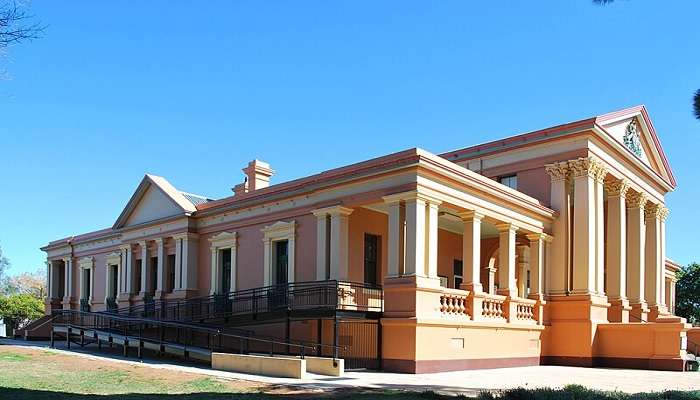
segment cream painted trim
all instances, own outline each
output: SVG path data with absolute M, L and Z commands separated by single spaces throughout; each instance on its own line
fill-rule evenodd
M 210 247 L 211 255 L 211 272 L 210 295 L 221 293 L 222 283 L 219 279 L 222 265 L 219 255 L 221 250 L 230 249 L 231 253 L 231 264 L 230 287 L 230 291 L 235 291 L 237 288 L 237 249 L 238 245 L 237 240 L 237 232 L 222 232 L 208 239 L 211 243 Z
M 272 285 L 271 280 L 273 264 L 272 243 L 284 240 L 288 240 L 288 263 L 287 278 L 290 283 L 295 281 L 295 250 L 296 222 L 292 220 L 289 222 L 279 221 L 262 229 L 264 246 L 263 268 L 264 272 L 264 286 Z

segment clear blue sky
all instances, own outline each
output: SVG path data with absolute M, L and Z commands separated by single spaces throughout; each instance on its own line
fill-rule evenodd
M 697 247 L 698 160 L 700 123 L 691 117 L 691 93 L 700 87 L 700 34 L 697 29 L 700 1 L 628 0 L 601 8 L 586 0 L 392 2 L 388 1 L 244 1 L 196 2 L 174 1 L 118 2 L 34 0 L 31 4 L 34 15 L 48 26 L 43 39 L 15 47 L 0 62 L 11 78 L 0 82 L 0 243 L 15 273 L 41 268 L 46 257 L 38 248 L 54 239 L 111 226 L 145 172 L 166 176 L 177 188 L 217 198 L 230 194 L 230 187 L 242 180 L 241 168 L 253 157 L 269 161 L 278 174 L 272 180 L 279 182 L 407 148 L 419 146 L 436 153 L 642 103 L 647 105 L 680 185 L 669 197 L 668 255 L 684 263 L 700 259 Z

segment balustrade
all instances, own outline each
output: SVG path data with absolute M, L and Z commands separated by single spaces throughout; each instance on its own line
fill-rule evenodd
M 450 290 L 446 289 L 440 296 L 440 312 L 444 314 L 470 317 L 470 310 L 467 291 L 459 290 Z

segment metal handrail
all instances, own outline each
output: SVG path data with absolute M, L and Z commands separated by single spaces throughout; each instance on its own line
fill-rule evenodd
M 140 305 L 125 307 L 106 312 L 117 314 L 139 315 L 145 317 L 151 316 L 166 320 L 170 311 L 177 315 L 177 320 L 182 319 L 181 310 L 188 311 L 193 314 L 197 311 L 201 314 L 202 310 L 206 309 L 205 315 L 188 315 L 192 317 L 204 317 L 210 314 L 220 317 L 237 314 L 254 313 L 284 309 L 332 308 L 337 309 L 342 306 L 340 288 L 361 289 L 361 300 L 367 300 L 366 304 L 360 301 L 353 305 L 358 309 L 366 311 L 382 311 L 383 292 L 381 286 L 363 283 L 331 280 L 321 281 L 295 282 L 281 285 L 273 285 L 230 292 L 225 294 L 217 294 L 181 300 L 170 300 L 164 299 L 154 300 Z M 378 305 L 369 304 L 370 299 L 379 300 Z M 214 305 L 213 310 L 209 309 L 210 305 Z M 366 293 L 366 289 L 374 292 Z
M 274 355 L 274 346 L 279 345 L 288 348 L 295 348 L 299 350 L 301 358 L 305 358 L 306 349 L 316 350 L 322 347 L 327 347 L 337 350 L 345 349 L 345 346 L 340 346 L 317 343 L 308 343 L 257 337 L 250 334 L 243 335 L 224 332 L 220 329 L 193 324 L 178 322 L 147 319 L 136 317 L 120 316 L 106 313 L 90 312 L 71 310 L 57 310 L 52 319 L 54 320 L 68 316 L 71 321 L 54 322 L 55 326 L 65 326 L 69 328 L 106 330 L 116 330 L 123 328 L 124 336 L 133 336 L 128 334 L 128 328 L 138 325 L 138 340 L 159 343 L 173 343 L 187 347 L 187 343 L 182 343 L 142 336 L 144 325 L 150 326 L 184 329 L 207 334 L 208 349 L 213 352 L 216 347 L 211 344 L 211 335 L 217 335 L 221 347 L 221 338 L 229 338 L 241 340 L 239 349 L 242 353 L 244 348 L 242 340 L 247 342 L 251 341 L 270 345 L 270 356 Z M 112 322 L 126 323 L 124 327 Z M 107 321 L 107 328 L 103 325 Z M 72 320 L 78 319 L 79 323 Z M 247 343 L 246 348 L 250 348 Z

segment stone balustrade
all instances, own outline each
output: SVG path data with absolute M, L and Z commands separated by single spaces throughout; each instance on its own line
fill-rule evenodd
M 468 291 L 452 289 L 443 289 L 443 292 L 440 297 L 440 311 L 442 314 L 462 316 L 470 318 L 470 305 L 468 300 L 469 296 L 469 292 Z
M 511 299 L 511 301 L 515 302 L 515 320 L 520 323 L 524 322 L 527 323 L 537 323 L 536 314 L 536 310 L 537 302 L 536 300 L 521 298 Z
M 482 311 L 481 318 L 488 320 L 497 320 L 506 321 L 506 309 L 505 305 L 507 298 L 506 296 L 483 293 L 482 300 Z

